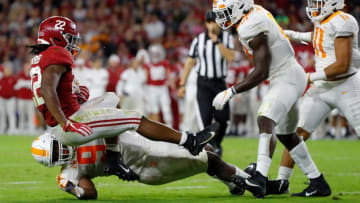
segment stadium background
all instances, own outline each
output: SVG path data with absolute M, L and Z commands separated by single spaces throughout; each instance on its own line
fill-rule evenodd
M 114 72 L 110 72 L 111 76 L 119 74 L 131 65 L 139 49 L 147 49 L 152 44 L 161 43 L 166 50 L 166 57 L 170 64 L 175 65 L 183 59 L 193 37 L 204 30 L 204 14 L 211 6 L 212 1 L 206 0 L 183 0 L 179 1 L 163 0 L 110 0 L 98 1 L 92 0 L 82 1 L 30 0 L 1 0 L 0 5 L 0 79 L 7 67 L 11 69 L 13 77 L 17 81 L 22 78 L 24 67 L 29 66 L 30 56 L 26 45 L 36 44 L 37 27 L 41 20 L 49 16 L 60 15 L 68 17 L 76 21 L 82 38 L 80 45 L 83 50 L 79 58 L 83 59 L 83 64 L 92 69 L 108 70 L 110 55 L 116 55 L 119 60 Z M 1 164 L 0 169 L 0 201 L 7 201 L 36 201 L 52 201 L 57 199 L 68 200 L 73 198 L 56 190 L 55 176 L 59 169 L 48 169 L 40 167 L 32 160 L 29 149 L 32 137 L 20 136 L 14 137 L 6 135 L 6 128 L 0 137 Z M 319 167 L 329 177 L 329 181 L 335 191 L 332 199 L 342 199 L 354 202 L 360 199 L 360 172 L 358 155 L 359 141 L 312 141 L 309 146 L 314 158 L 319 161 Z M 104 192 L 104 199 L 141 199 L 145 202 L 177 200 L 181 203 L 185 200 L 196 202 L 212 202 L 211 196 L 220 201 L 232 201 L 237 200 L 227 196 L 226 188 L 218 183 L 208 182 L 207 176 L 197 176 L 189 180 L 181 181 L 167 187 L 146 188 L 142 193 L 133 191 L 133 187 L 141 187 L 137 183 L 115 195 L 109 191 L 127 186 L 112 178 L 98 179 L 100 193 Z M 305 13 L 304 1 L 298 0 L 277 0 L 273 1 L 261 0 L 255 1 L 271 11 L 282 27 L 302 31 L 308 31 L 312 29 L 312 25 L 308 20 Z M 255 139 L 240 139 L 228 138 L 225 142 L 225 159 L 238 165 L 244 167 L 251 161 L 255 160 L 257 143 Z M 313 67 L 313 62 L 311 45 L 304 45 L 294 44 L 297 57 L 303 67 L 310 71 Z M 24 99 L 22 93 L 10 88 L 0 87 L 0 99 L 8 100 L 10 98 L 17 100 Z M 345 10 L 354 15 L 360 23 L 360 0 L 348 1 Z M 302 189 L 305 179 L 297 169 L 294 178 L 294 183 L 291 189 Z M 37 126 L 36 131 L 17 131 L 13 134 L 35 134 L 43 131 L 39 117 L 35 122 Z M 278 147 L 270 175 L 275 176 L 282 147 Z M 102 91 L 111 90 L 118 81 L 120 76 L 111 78 L 112 87 L 104 86 Z M 172 86 L 173 101 L 177 101 L 176 92 L 176 86 Z M 247 60 L 244 55 L 238 60 L 236 66 Z M 286 201 L 282 195 L 279 199 L 269 199 L 274 202 Z M 18 119 L 20 110 L 16 107 L 15 118 Z M 193 185 L 199 190 L 199 194 L 191 190 Z M 247 192 L 246 201 L 251 201 L 251 196 Z M 316 202 L 327 201 L 332 201 L 328 198 Z M 94 73 L 93 77 L 97 80 L 98 74 Z M 2 104 L 0 108 L 5 109 Z M 22 197 L 17 194 L 22 193 Z M 184 189 L 185 193 L 180 192 Z

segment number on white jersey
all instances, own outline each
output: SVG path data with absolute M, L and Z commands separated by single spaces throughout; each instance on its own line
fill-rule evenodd
M 104 145 L 95 145 L 91 146 L 82 146 L 77 149 L 77 156 L 78 164 L 93 164 L 101 162 L 104 162 L 106 157 L 105 155 L 106 146 Z M 102 158 L 98 159 L 98 153 L 102 153 L 100 155 L 101 157 Z
M 31 69 L 30 74 L 31 78 L 32 88 L 33 96 L 33 100 L 34 102 L 36 107 L 37 107 L 45 103 L 44 99 L 39 95 L 40 90 L 41 86 L 41 82 L 42 78 L 40 66 L 36 66 L 32 68 Z

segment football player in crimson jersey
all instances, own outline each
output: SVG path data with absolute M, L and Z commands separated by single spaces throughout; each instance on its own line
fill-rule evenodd
M 115 108 L 118 103 L 118 98 L 116 99 L 113 94 L 108 94 L 101 98 L 96 98 L 109 103 L 114 104 L 112 108 L 108 106 L 103 106 L 104 102 L 95 103 L 91 106 L 80 106 L 79 100 L 86 103 L 88 92 L 86 87 L 78 88 L 74 85 L 75 81 L 72 71 L 74 61 L 73 60 L 78 54 L 80 50 L 76 45 L 79 38 L 79 33 L 74 22 L 66 17 L 56 16 L 52 16 L 42 21 L 39 27 L 37 45 L 29 46 L 31 49 L 31 54 L 36 55 L 32 58 L 31 65 L 31 73 L 33 100 L 45 119 L 47 124 L 52 127 L 51 132 L 56 135 L 61 143 L 67 145 L 80 145 L 98 138 L 107 138 L 118 135 L 127 130 L 135 130 L 142 135 L 151 139 L 166 141 L 182 145 L 192 154 L 197 155 L 202 149 L 213 137 L 215 125 L 199 133 L 188 133 L 176 131 L 158 123 L 151 121 L 134 111 L 128 111 Z M 110 169 L 115 166 L 110 164 Z M 114 157 L 119 156 L 114 153 Z M 81 94 L 81 98 L 77 97 Z

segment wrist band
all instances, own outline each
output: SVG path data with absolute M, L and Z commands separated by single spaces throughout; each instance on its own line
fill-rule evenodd
M 327 78 L 326 74 L 324 70 L 320 71 L 319 71 L 312 73 L 310 73 L 309 78 L 311 82 L 313 82 L 319 80 L 323 80 L 327 79 Z

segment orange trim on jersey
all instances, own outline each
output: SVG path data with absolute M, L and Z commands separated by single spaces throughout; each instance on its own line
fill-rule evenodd
M 321 56 L 322 58 L 326 58 L 326 54 L 323 48 L 323 43 L 324 31 L 322 29 L 318 29 L 320 30 L 319 47 L 319 48 L 321 52 Z
M 248 20 L 248 15 L 249 17 L 250 13 L 253 13 L 251 12 L 255 9 L 254 8 L 250 9 L 250 11 L 244 16 L 243 16 L 239 24 L 237 25 L 236 30 L 238 30 L 239 26 Z
M 252 53 L 251 55 L 248 49 L 243 45 L 242 46 L 245 52 L 248 56 L 248 57 L 252 59 L 253 57 Z
M 316 43 L 317 43 L 318 29 L 320 28 L 316 27 L 313 41 L 314 51 L 315 49 L 316 56 L 319 56 L 317 45 Z
M 40 156 L 45 156 L 45 157 L 49 156 L 49 151 L 47 150 L 45 150 L 34 148 L 32 146 L 31 150 L 32 154 L 34 154 Z
M 334 13 L 320 23 L 322 25 L 328 23 L 331 19 L 340 14 L 342 13 L 339 11 L 338 11 Z
M 226 7 L 226 5 L 222 4 L 218 6 L 220 7 L 218 8 L 222 9 Z

